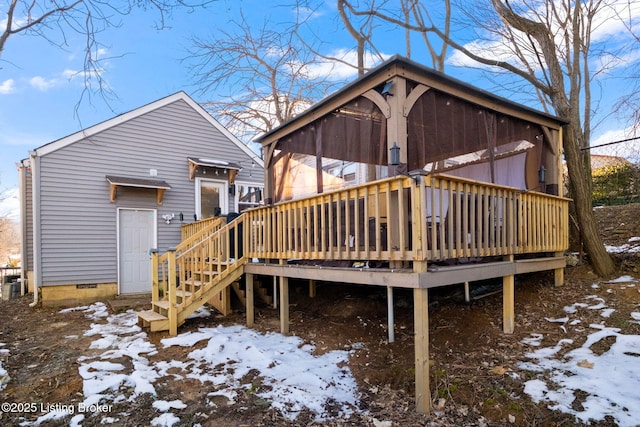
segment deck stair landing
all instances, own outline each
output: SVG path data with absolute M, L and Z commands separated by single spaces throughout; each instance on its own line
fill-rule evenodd
M 242 218 L 240 217 L 228 224 L 212 223 L 210 227 L 202 230 L 182 242 L 178 247 L 160 255 L 156 251 L 152 251 L 152 294 L 151 309 L 138 312 L 138 325 L 153 332 L 168 331 L 172 335 L 177 335 L 177 328 L 185 322 L 187 317 L 211 300 L 219 296 L 221 292 L 227 292 L 227 288 L 237 282 L 243 274 L 246 260 L 242 255 L 238 241 L 238 229 L 242 223 Z

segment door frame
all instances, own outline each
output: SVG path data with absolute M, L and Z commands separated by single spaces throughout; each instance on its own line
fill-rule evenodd
M 222 186 L 222 191 L 220 195 L 221 207 L 221 215 L 225 215 L 229 213 L 229 182 L 225 180 L 214 179 L 198 177 L 195 181 L 195 212 L 199 221 L 202 219 L 201 202 L 201 182 L 208 182 Z
M 144 211 L 153 212 L 154 219 L 153 220 L 153 241 L 152 248 L 156 248 L 158 239 L 158 230 L 157 209 L 146 208 L 124 207 L 118 207 L 116 210 L 116 216 L 117 260 L 117 283 L 118 295 L 122 295 L 121 288 L 121 273 L 121 263 L 120 230 L 121 226 L 120 219 L 120 215 L 121 211 Z

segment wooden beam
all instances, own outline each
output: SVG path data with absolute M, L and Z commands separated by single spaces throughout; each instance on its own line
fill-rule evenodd
M 407 117 L 414 105 L 420 97 L 430 89 L 430 87 L 420 84 L 419 84 L 410 92 L 405 101 L 403 107 L 403 116 Z
M 249 263 L 245 265 L 245 271 L 253 274 L 273 276 L 285 276 L 291 278 L 332 282 L 396 287 L 405 288 L 414 288 L 419 286 L 419 275 L 414 272 L 386 269 L 346 268 L 291 265 L 268 264 L 260 263 Z
M 384 116 L 388 119 L 391 114 L 389 105 L 383 96 L 378 92 L 372 89 L 370 89 L 362 94 L 362 96 L 370 100 L 380 109 Z
M 514 262 L 508 261 L 499 261 L 499 262 L 484 264 L 472 264 L 456 266 L 436 266 L 430 267 L 428 274 L 420 274 L 420 287 L 428 288 L 448 285 L 470 281 L 475 281 L 501 277 L 516 274 L 516 267 Z
M 176 252 L 175 248 L 170 248 L 167 253 L 168 265 L 167 269 L 168 279 L 168 299 L 169 305 L 168 310 L 169 332 L 170 336 L 177 336 L 178 320 L 177 308 L 176 281 Z
M 255 322 L 255 317 L 254 294 L 254 274 L 245 274 L 246 280 L 245 286 L 246 286 L 245 292 L 246 306 L 246 323 L 248 327 L 254 326 Z
M 117 185 L 113 184 L 110 184 L 110 202 L 114 202 L 116 201 L 117 191 Z
M 415 390 L 416 412 L 425 414 L 430 412 L 430 407 L 431 399 L 430 395 L 429 348 L 429 343 L 428 300 L 428 289 L 414 289 L 414 333 L 415 355 Z
M 289 293 L 288 278 L 281 275 L 280 280 L 280 328 L 282 334 L 289 334 Z
M 316 281 L 312 279 L 312 280 L 309 281 L 309 297 L 311 298 L 315 298 L 316 296 Z
M 542 271 L 562 269 L 566 266 L 566 259 L 562 256 L 555 256 L 553 257 L 549 257 L 519 260 L 515 261 L 515 274 L 521 274 Z
M 503 332 L 506 334 L 512 334 L 514 331 L 514 317 L 515 281 L 515 275 L 507 275 L 503 277 Z M 509 257 L 513 260 L 513 256 Z
M 554 269 L 554 284 L 557 288 L 557 286 L 562 286 L 564 283 L 564 268 L 566 264 L 566 260 L 564 260 L 564 257 L 562 252 L 556 252 L 555 255 L 563 258 L 563 261 L 565 261 L 563 266 L 558 268 Z
M 394 325 L 394 306 L 393 287 L 389 286 L 387 288 L 387 294 L 388 316 L 388 342 L 391 343 L 395 342 Z

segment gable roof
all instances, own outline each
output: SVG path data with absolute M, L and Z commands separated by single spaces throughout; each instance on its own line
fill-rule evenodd
M 465 100 L 474 103 L 482 102 L 491 108 L 509 114 L 509 111 L 524 114 L 542 122 L 550 122 L 560 126 L 567 124 L 565 120 L 553 115 L 540 111 L 499 96 L 459 80 L 414 61 L 400 55 L 395 55 L 334 93 L 330 94 L 301 113 L 279 126 L 257 137 L 255 141 L 262 143 L 267 139 L 273 139 L 274 135 L 286 133 L 285 129 L 293 130 L 310 117 L 315 118 L 324 114 L 326 109 L 343 99 L 343 103 L 362 93 L 361 87 L 369 88 L 372 84 L 391 79 L 394 75 L 400 75 L 410 78 L 418 76 L 429 82 L 429 86 L 443 91 L 453 93 Z
M 33 150 L 36 156 L 43 156 L 53 152 L 86 138 L 90 137 L 113 127 L 131 120 L 180 100 L 185 102 L 206 120 L 242 150 L 260 166 L 264 167 L 263 160 L 246 145 L 236 137 L 205 110 L 202 106 L 197 103 L 183 91 L 178 92 L 145 105 L 74 133 L 62 138 L 46 144 Z

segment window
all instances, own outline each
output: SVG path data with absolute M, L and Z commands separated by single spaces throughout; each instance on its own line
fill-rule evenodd
M 238 208 L 238 212 L 241 212 L 247 209 L 259 206 L 262 201 L 263 191 L 263 186 L 249 183 L 236 183 L 236 203 Z
M 228 212 L 228 189 L 226 181 L 215 181 L 200 178 L 196 180 L 196 212 L 199 220 L 227 214 Z

